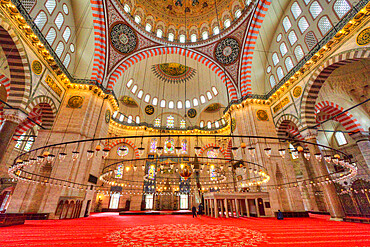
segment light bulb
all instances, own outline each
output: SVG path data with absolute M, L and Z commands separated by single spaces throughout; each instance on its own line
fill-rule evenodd
M 271 148 L 265 148 L 264 150 L 267 157 L 270 158 L 271 156 Z
M 199 146 L 195 147 L 194 147 L 196 155 L 199 156 L 201 151 L 201 147 L 197 147 Z
M 285 153 L 286 153 L 285 149 L 279 149 L 278 152 L 279 150 L 279 154 L 283 159 L 285 157 Z
M 294 156 L 298 156 L 298 152 L 295 148 L 293 151 L 292 149 L 292 155 Z
M 304 156 L 308 161 L 310 158 L 310 154 L 311 156 L 310 152 L 304 152 Z
M 73 151 L 72 154 L 72 159 L 75 160 L 78 158 L 79 154 L 79 152 L 77 151 Z
M 175 147 L 176 153 L 179 157 L 180 153 L 181 155 L 182 147 Z
M 254 147 L 250 147 L 251 148 L 248 148 L 249 153 L 253 158 L 255 155 L 255 148 Z
M 339 164 L 339 159 L 337 158 L 332 158 L 333 163 L 337 165 Z
M 102 154 L 103 158 L 106 158 L 109 154 L 109 152 L 110 150 L 106 148 L 104 148 L 103 151 L 103 156 Z
M 216 155 L 217 156 L 218 156 L 220 148 L 221 147 L 213 147 L 213 151 Z
M 158 156 L 160 156 L 163 152 L 163 147 L 157 147 L 156 150 Z
M 316 153 L 315 156 L 316 160 L 320 162 L 322 161 L 322 157 L 321 153 Z
M 139 149 L 138 147 L 138 152 L 139 156 L 142 156 L 144 154 L 145 148 L 141 147 Z
M 236 157 L 237 153 L 238 147 L 232 147 L 231 149 L 234 157 Z
M 44 158 L 44 156 L 37 156 L 37 164 L 41 164 L 43 162 Z
M 93 157 L 94 151 L 92 150 L 88 150 L 87 153 L 87 159 L 89 160 Z
M 64 160 L 67 155 L 68 154 L 61 152 L 63 153 L 59 153 L 59 160 L 62 161 Z
M 330 155 L 326 155 L 325 154 L 324 159 L 327 163 L 330 163 L 331 161 L 331 156 Z

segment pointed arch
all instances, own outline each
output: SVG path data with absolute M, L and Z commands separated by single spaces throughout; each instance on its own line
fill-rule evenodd
M 133 148 L 135 155 L 135 156 L 138 160 L 140 158 L 139 151 L 137 147 L 134 142 L 133 142 L 128 139 L 123 138 L 121 139 L 114 140 L 110 143 L 107 141 L 104 146 L 110 150 L 114 147 L 120 144 L 124 143 L 129 145 Z

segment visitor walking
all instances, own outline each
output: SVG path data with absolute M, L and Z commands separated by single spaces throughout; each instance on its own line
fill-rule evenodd
M 201 218 L 201 217 L 203 214 L 203 206 L 201 202 L 198 207 L 198 214 L 200 218 Z
M 283 220 L 283 213 L 279 210 L 278 209 L 277 216 L 278 221 L 279 220 Z
M 192 207 L 192 212 L 193 218 L 196 217 L 197 217 L 197 211 L 195 206 Z

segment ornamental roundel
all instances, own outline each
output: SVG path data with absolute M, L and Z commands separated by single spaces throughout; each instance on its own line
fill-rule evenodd
M 237 59 L 239 55 L 240 50 L 240 46 L 237 40 L 233 38 L 227 37 L 229 38 L 225 38 L 218 43 L 215 49 L 215 58 L 221 63 L 225 65 L 229 65 L 235 62 Z
M 187 114 L 189 118 L 195 118 L 197 114 L 197 111 L 193 108 L 192 108 L 188 110 Z
M 43 67 L 40 61 L 36 60 L 35 59 L 32 63 L 31 67 L 33 72 L 37 75 L 40 75 L 42 72 Z
M 268 120 L 268 116 L 267 111 L 263 110 L 258 110 L 256 113 L 258 120 L 262 121 L 266 121 Z
M 155 110 L 153 106 L 151 105 L 147 105 L 145 108 L 145 113 L 148 115 L 153 115 Z
M 370 43 L 370 27 L 368 28 L 366 28 L 359 33 L 356 39 L 357 44 L 360 46 L 364 46 Z
M 76 109 L 77 108 L 81 108 L 83 103 L 83 97 L 79 96 L 74 96 L 70 97 L 67 103 L 67 107 Z
M 138 41 L 138 39 L 135 33 L 132 28 L 127 25 L 123 23 L 118 23 L 114 25 L 113 26 L 110 31 L 110 39 L 113 46 L 117 51 L 123 54 L 128 54 L 134 51 L 137 45 Z
M 294 88 L 293 91 L 293 95 L 296 99 L 297 98 L 302 94 L 302 87 L 300 86 L 298 86 Z
M 108 123 L 109 123 L 111 118 L 111 114 L 110 110 L 107 110 L 105 114 L 105 122 Z

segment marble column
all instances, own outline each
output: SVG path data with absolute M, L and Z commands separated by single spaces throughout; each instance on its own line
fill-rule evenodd
M 222 217 L 224 217 L 224 207 L 223 200 L 220 200 L 221 216 Z
M 215 211 L 215 218 L 218 218 L 219 216 L 218 204 L 218 200 L 216 199 L 214 199 Z
M 216 216 L 214 214 L 214 202 L 211 198 L 209 201 L 210 201 L 210 209 L 211 211 L 210 216 L 212 217 Z
M 226 218 L 229 218 L 228 204 L 227 199 L 224 199 L 224 203 L 225 209 Z
M 253 200 L 255 200 L 256 209 L 257 217 L 260 217 L 259 206 L 258 207 L 258 202 L 257 198 Z
M 250 213 L 249 208 L 248 199 L 245 199 L 246 209 L 247 217 L 250 217 Z
M 363 156 L 369 170 L 370 168 L 370 138 L 369 133 L 359 132 L 352 135 L 351 136 L 356 142 L 358 147 L 360 151 Z
M 238 219 L 240 215 L 239 214 L 239 208 L 238 199 L 234 199 L 235 206 L 236 216 Z
M 334 184 L 325 184 L 321 186 L 322 190 L 324 194 L 325 199 L 327 208 L 333 220 L 338 219 L 342 219 L 345 215 L 338 196 L 335 189 Z M 320 163 L 314 156 L 314 154 L 322 152 L 321 151 L 318 146 L 308 144 L 309 152 L 310 150 L 311 156 L 310 161 L 314 171 L 316 177 L 321 176 L 329 176 L 328 170 L 325 163 L 324 158 Z M 300 133 L 305 137 L 308 142 L 317 143 L 317 131 L 307 130 Z

